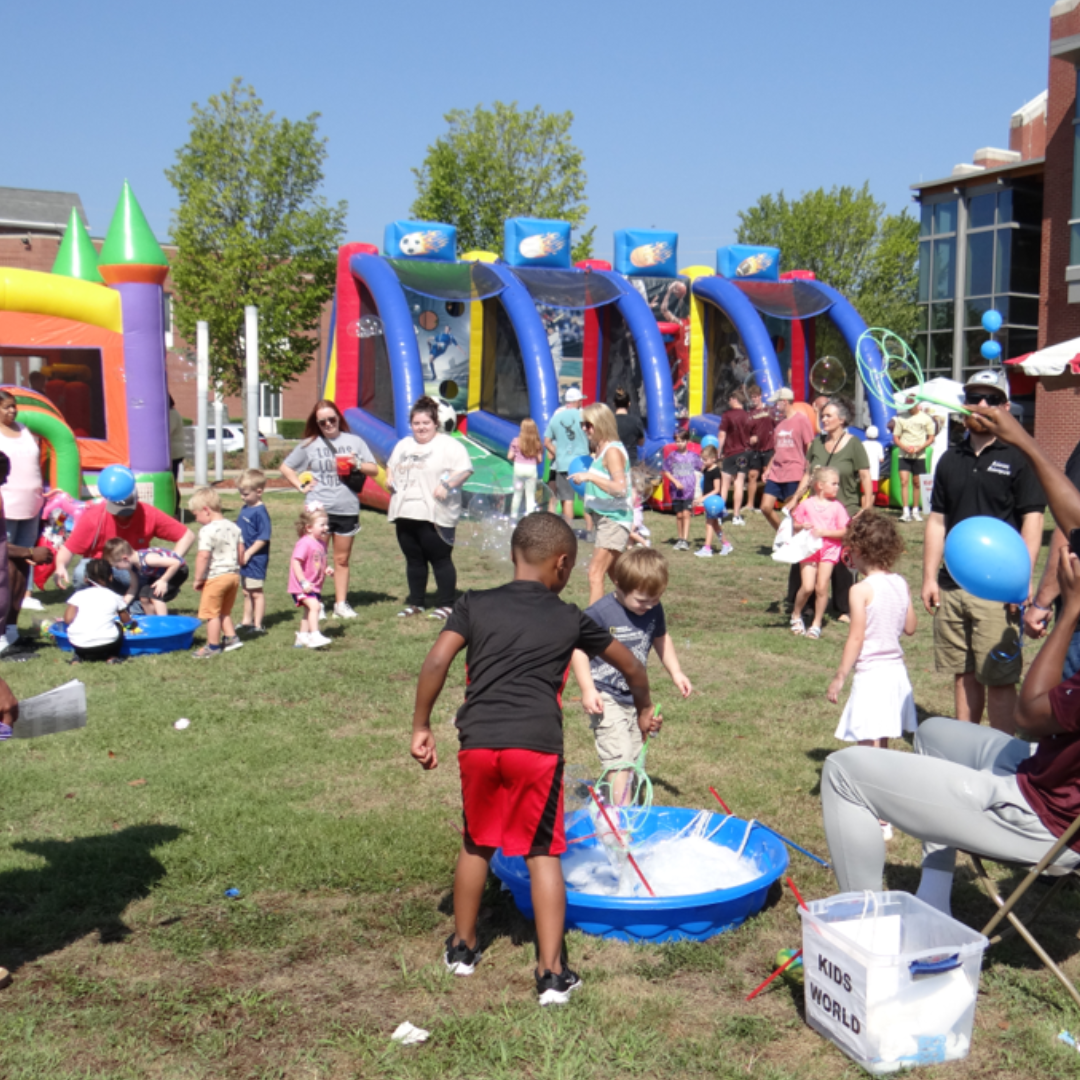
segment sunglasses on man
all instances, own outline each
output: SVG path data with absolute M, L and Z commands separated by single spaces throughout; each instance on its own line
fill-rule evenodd
M 1005 405 L 1005 400 L 1001 395 L 994 393 L 976 391 L 965 393 L 965 404 L 972 405 L 985 404 L 992 407 L 999 407 Z

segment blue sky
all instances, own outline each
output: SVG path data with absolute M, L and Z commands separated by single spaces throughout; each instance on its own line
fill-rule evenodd
M 162 173 L 186 139 L 191 109 L 241 76 L 278 115 L 299 118 L 318 111 L 329 148 L 324 195 L 349 201 L 348 239 L 380 243 L 385 222 L 406 215 L 415 192 L 411 167 L 420 165 L 428 145 L 445 130 L 444 112 L 499 100 L 574 114 L 573 137 L 587 158 L 589 223 L 597 226 L 597 255 L 610 258 L 615 228 L 656 226 L 680 232 L 680 263 L 711 262 L 714 248 L 733 239 L 738 214 L 764 193 L 868 183 L 893 212 L 910 204 L 909 184 L 945 175 L 980 146 L 1007 146 L 1009 115 L 1046 86 L 1050 4 L 1010 0 L 826 0 L 690 0 L 669 4 L 636 0 L 501 0 L 384 2 L 195 0 L 169 5 L 110 0 L 95 5 L 65 0 L 57 3 L 8 4 L 0 14 L 6 107 L 0 115 L 0 185 L 79 192 L 96 236 L 105 232 L 123 180 L 129 179 L 157 235 L 167 239 L 175 194 Z

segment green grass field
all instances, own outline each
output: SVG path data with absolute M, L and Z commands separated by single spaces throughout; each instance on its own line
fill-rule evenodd
M 463 688 L 460 662 L 435 714 L 442 765 L 424 775 L 407 754 L 415 678 L 438 624 L 395 617 L 405 595 L 403 562 L 386 519 L 367 512 L 352 564 L 355 622 L 328 622 L 333 645 L 320 653 L 291 648 L 298 617 L 284 589 L 298 496 L 270 494 L 276 538 L 269 585 L 268 636 L 206 663 L 184 654 L 69 669 L 60 651 L 45 644 L 31 663 L 0 663 L 0 673 L 23 698 L 78 676 L 87 684 L 90 719 L 84 731 L 0 746 L 3 841 L 0 847 L 0 963 L 12 970 L 15 982 L 0 994 L 0 1075 L 6 1079 L 460 1077 L 473 1078 L 752 1077 L 764 1080 L 854 1077 L 861 1071 L 804 1025 L 801 988 L 778 981 L 751 1004 L 744 996 L 771 971 L 777 950 L 801 944 L 796 905 L 786 890 L 745 926 L 709 942 L 643 948 L 570 935 L 570 957 L 586 984 L 569 1008 L 540 1011 L 534 1001 L 530 928 L 492 883 L 484 912 L 485 957 L 474 978 L 456 980 L 444 973 L 440 950 L 451 925 L 450 891 L 460 815 L 451 716 Z M 665 604 L 672 634 L 696 693 L 678 702 L 657 663 L 650 666 L 667 722 L 650 755 L 657 803 L 711 808 L 711 784 L 742 817 L 757 817 L 824 855 L 818 781 L 839 713 L 823 696 L 845 640 L 845 627 L 829 623 L 820 643 L 792 637 L 777 606 L 788 570 L 766 557 L 771 532 L 758 514 L 729 533 L 737 552 L 727 559 L 671 554 L 672 582 Z M 1066 995 L 1022 944 L 1004 944 L 986 955 L 971 1057 L 933 1073 L 935 1077 L 1075 1077 L 1078 1059 L 1054 1040 L 1060 1028 L 1080 1029 Z M 930 621 L 924 614 L 907 656 L 921 716 L 952 711 L 951 681 L 932 672 Z M 1060 914 L 1043 920 L 1042 938 L 1073 977 L 1078 977 L 1076 895 L 1068 893 Z M 594 749 L 571 683 L 567 690 L 566 757 L 570 768 L 594 769 Z M 494 585 L 509 578 L 509 564 L 465 547 L 457 555 L 462 587 Z M 918 880 L 919 845 L 900 835 L 889 846 L 887 884 L 912 891 Z M 953 910 L 970 925 L 981 926 L 990 910 L 964 867 L 958 875 Z M 795 853 L 790 873 L 806 898 L 831 895 L 836 884 L 825 870 Z M 389 1041 L 404 1019 L 433 1032 L 429 1044 L 406 1050 Z M 903 571 L 918 581 L 922 526 L 912 525 Z M 653 514 L 649 523 L 661 542 L 673 536 L 673 519 Z M 575 574 L 565 598 L 584 601 L 584 574 Z M 195 594 L 187 590 L 175 610 L 193 612 Z M 49 614 L 60 614 L 61 594 L 48 592 Z

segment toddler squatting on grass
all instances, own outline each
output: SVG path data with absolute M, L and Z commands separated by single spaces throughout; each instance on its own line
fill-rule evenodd
M 661 720 L 654 716 L 646 670 L 628 649 L 577 608 L 558 599 L 568 581 L 577 556 L 577 541 L 570 526 L 557 515 L 539 511 L 524 518 L 511 535 L 514 581 L 492 590 L 471 590 L 459 599 L 421 669 L 414 712 L 411 754 L 426 771 L 439 764 L 429 718 L 455 656 L 464 649 L 469 677 L 457 718 L 464 829 L 454 882 L 454 931 L 447 939 L 444 961 L 454 975 L 472 975 L 481 957 L 478 917 L 491 857 L 499 846 L 507 856 L 524 856 L 529 870 L 537 936 L 536 986 L 540 1005 L 564 1004 L 582 981 L 566 964 L 563 938 L 566 900 L 560 857 L 566 849 L 563 819 L 563 730 L 559 697 L 574 650 L 602 658 L 625 677 L 643 733 L 659 731 Z

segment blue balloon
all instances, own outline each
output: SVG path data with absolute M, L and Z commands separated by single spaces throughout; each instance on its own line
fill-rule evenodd
M 992 361 L 997 360 L 1000 356 L 1002 351 L 1000 343 L 995 340 L 988 340 L 981 345 L 980 350 L 981 355 L 986 359 Z
M 569 465 L 567 472 L 571 476 L 577 473 L 588 472 L 593 463 L 593 458 L 588 455 L 580 455 L 572 460 Z M 585 497 L 585 485 L 575 483 L 571 480 L 571 486 L 578 496 Z
M 963 520 L 950 531 L 945 541 L 944 558 L 948 571 L 959 586 L 978 598 L 1005 603 L 1019 604 L 1026 600 L 1030 586 L 1031 564 L 1029 552 L 1019 532 L 1001 519 L 986 516 L 979 516 Z
M 719 441 L 717 437 L 713 435 L 707 435 L 701 439 L 700 446 L 703 449 L 710 446 L 719 449 Z
M 98 490 L 101 496 L 112 502 L 121 502 L 130 497 L 135 490 L 136 483 L 135 475 L 131 469 L 122 465 L 111 465 L 103 469 L 98 478 Z
M 726 508 L 725 500 L 721 496 L 713 494 L 706 497 L 703 501 L 703 507 L 708 517 L 718 519 L 724 515 Z
M 982 314 L 981 321 L 983 328 L 989 333 L 996 333 L 1001 327 L 1003 323 L 1003 318 L 1000 312 L 994 309 L 990 309 Z

